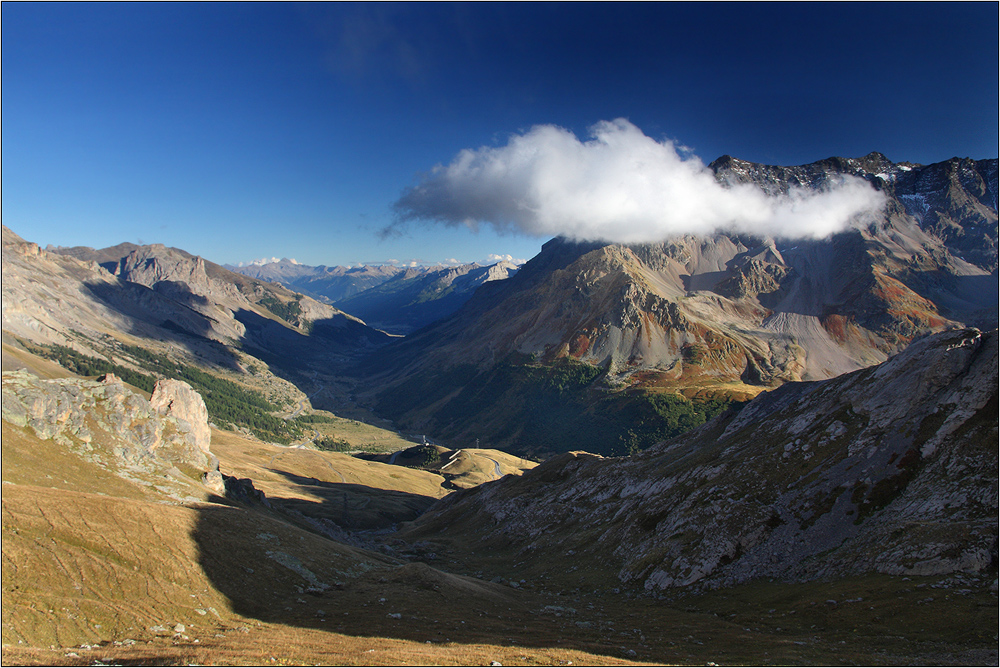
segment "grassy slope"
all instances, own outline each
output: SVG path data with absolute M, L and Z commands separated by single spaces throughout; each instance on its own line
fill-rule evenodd
M 602 646 L 559 647 L 560 624 L 541 624 L 541 635 L 525 634 L 519 621 L 541 606 L 537 600 L 506 587 L 455 576 L 337 543 L 300 529 L 265 510 L 207 501 L 184 504 L 168 503 L 152 488 L 133 485 L 64 451 L 50 441 L 40 441 L 25 430 L 4 425 L 4 471 L 16 474 L 3 485 L 3 663 L 87 664 L 98 658 L 159 663 L 258 663 L 275 654 L 285 663 L 486 663 L 497 658 L 510 662 L 530 654 L 533 662 L 618 663 Z M 522 647 L 537 638 L 544 647 L 533 650 L 505 647 L 507 635 L 519 635 Z M 238 438 L 230 437 L 228 447 L 239 447 Z M 228 453 L 219 435 L 220 455 Z M 319 583 L 320 591 L 305 591 Z
M 393 455 L 365 455 L 366 460 L 386 463 L 393 461 L 397 466 L 429 472 L 441 479 L 443 488 L 450 490 L 469 488 L 510 475 L 520 475 L 525 471 L 535 467 L 537 463 L 494 449 L 470 448 L 451 450 L 445 446 L 429 445 L 414 445 Z
M 330 520 L 343 527 L 355 530 L 371 530 L 387 528 L 397 521 L 414 519 L 447 491 L 442 486 L 444 479 L 432 473 L 361 460 L 345 454 L 284 447 L 249 441 L 231 432 L 214 431 L 212 450 L 220 459 L 220 468 L 224 474 L 253 480 L 255 487 L 265 493 L 272 504 L 313 517 Z
M 975 648 L 995 646 L 996 598 L 931 589 L 933 580 L 885 578 L 810 585 L 757 584 L 669 602 L 580 591 L 583 573 L 566 571 L 561 581 L 531 581 L 528 570 L 498 555 L 476 555 L 474 541 L 448 550 L 430 563 L 451 571 L 482 570 L 483 580 L 466 578 L 339 544 L 302 530 L 265 510 L 211 502 L 166 505 L 157 493 L 78 463 L 52 445 L 8 425 L 4 434 L 4 471 L 18 474 L 3 489 L 3 663 L 86 664 L 106 658 L 127 662 L 225 664 L 301 663 L 389 665 L 404 663 L 538 665 L 626 663 L 630 659 L 660 663 L 836 663 L 893 664 L 916 657 L 926 663 L 985 663 L 990 659 Z M 224 470 L 248 442 L 219 433 L 216 437 Z M 493 575 L 530 578 L 517 589 L 485 581 Z M 250 451 L 239 456 L 258 463 L 266 453 Z M 316 580 L 330 586 L 323 592 L 304 591 Z M 860 595 L 865 604 L 845 604 Z
M 311 423 L 306 425 L 310 437 L 328 438 L 346 442 L 352 451 L 360 451 L 374 453 L 384 452 L 389 453 L 412 447 L 414 443 L 400 436 L 397 432 L 360 421 L 337 416 L 326 411 L 316 411 L 316 415 L 330 421 Z

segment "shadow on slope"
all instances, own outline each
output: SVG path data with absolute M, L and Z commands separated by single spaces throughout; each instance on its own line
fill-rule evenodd
M 271 468 L 272 472 L 283 477 L 301 491 L 301 495 L 292 497 L 267 497 L 271 506 L 323 522 L 333 522 L 338 528 L 350 531 L 374 531 L 392 529 L 399 523 L 414 520 L 431 506 L 437 499 L 433 497 L 397 490 L 376 488 L 361 484 L 325 481 L 314 477 L 300 475 L 284 470 Z
M 239 370 L 236 356 L 225 345 L 210 337 L 214 332 L 211 319 L 197 311 L 194 306 L 208 306 L 208 300 L 189 291 L 185 292 L 175 288 L 170 299 L 143 285 L 119 280 L 117 285 L 103 282 L 85 282 L 84 287 L 91 296 L 113 310 L 126 316 L 132 325 L 124 332 L 136 337 L 164 341 L 183 349 L 193 356 L 205 358 L 213 363 L 234 370 Z M 175 297 L 182 297 L 184 304 Z
M 268 364 L 277 366 L 287 374 L 286 379 L 295 383 L 294 374 L 320 368 L 327 372 L 338 373 L 361 354 L 368 353 L 389 341 L 389 335 L 370 328 L 360 322 L 344 316 L 312 321 L 307 334 L 249 310 L 241 309 L 234 313 L 234 318 L 246 327 L 243 343 L 252 354 Z
M 623 654 L 619 642 L 600 630 L 597 622 L 575 619 L 559 601 L 498 583 L 448 573 L 421 562 L 408 562 L 390 556 L 353 548 L 266 519 L 260 510 L 221 506 L 203 507 L 193 536 L 199 548 L 199 564 L 215 589 L 227 597 L 235 614 L 286 627 L 286 639 L 298 629 L 339 633 L 325 642 L 359 642 L 358 659 L 371 641 L 403 640 L 432 646 L 430 663 L 468 663 L 460 658 L 466 651 L 482 651 L 482 645 L 507 647 L 522 657 L 548 650 L 581 663 L 612 662 Z M 580 661 L 579 651 L 598 656 Z
M 986 330 L 998 328 L 998 300 L 1000 300 L 1000 280 L 997 275 L 954 275 L 939 271 L 917 273 L 914 281 L 922 288 L 920 293 L 930 296 L 933 301 L 938 304 L 943 314 L 971 326 Z

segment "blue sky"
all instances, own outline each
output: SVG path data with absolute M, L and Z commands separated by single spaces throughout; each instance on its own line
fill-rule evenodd
M 41 244 L 107 246 L 122 242 L 166 243 L 224 264 L 273 256 L 326 265 L 395 260 L 481 260 L 494 253 L 531 258 L 548 237 L 412 220 L 379 234 L 397 219 L 393 206 L 437 164 L 449 165 L 461 150 L 500 147 L 540 125 L 560 127 L 584 141 L 596 123 L 624 119 L 644 135 L 708 162 L 723 154 L 771 164 L 800 164 L 835 155 L 854 157 L 878 149 L 893 160 L 929 163 L 954 157 L 995 158 L 998 152 L 998 5 L 994 3 L 555 4 L 7 3 L 2 4 L 2 221 L 23 237 Z

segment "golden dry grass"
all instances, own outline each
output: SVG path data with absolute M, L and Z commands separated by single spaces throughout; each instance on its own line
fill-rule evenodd
M 497 480 L 508 474 L 521 475 L 525 471 L 535 467 L 538 463 L 494 449 L 466 448 L 455 450 L 437 445 L 412 446 L 391 455 L 380 455 L 369 457 L 367 461 L 390 462 L 410 470 L 423 470 L 439 476 L 445 491 L 471 488 L 486 482 Z
M 494 449 L 481 449 L 469 448 L 446 453 L 442 458 L 443 464 L 436 469 L 443 473 L 447 473 L 451 483 L 456 487 L 465 488 L 473 487 L 488 481 L 496 480 L 508 474 L 521 475 L 524 471 L 535 467 L 537 463 Z
M 55 378 L 64 378 L 75 377 L 73 374 L 54 362 L 39 357 L 20 348 L 4 342 L 0 351 L 0 366 L 4 372 L 19 369 L 25 369 L 33 373 L 40 378 L 50 379 Z
M 379 489 L 406 492 L 438 498 L 446 493 L 441 486 L 443 480 L 441 476 L 421 470 L 411 469 L 360 459 L 346 454 L 302 448 L 286 447 L 249 440 L 233 432 L 213 429 L 211 447 L 222 463 L 223 472 L 229 475 L 252 478 L 259 489 L 273 489 L 277 495 L 308 492 L 295 483 L 289 483 L 286 473 L 291 473 L 301 478 L 310 478 L 329 483 L 347 483 Z
M 309 426 L 320 435 L 344 440 L 357 450 L 367 452 L 393 452 L 411 447 L 415 444 L 402 437 L 394 431 L 359 420 L 340 417 L 326 411 L 313 411 L 317 414 L 330 418 L 333 422 L 325 423 L 317 423 Z
M 66 449 L 42 442 L 26 429 L 14 427 L 4 420 L 2 426 L 2 460 L 3 480 L 5 484 L 34 485 L 65 490 L 97 492 L 116 497 L 134 499 L 152 499 L 167 498 L 154 488 L 141 488 Z

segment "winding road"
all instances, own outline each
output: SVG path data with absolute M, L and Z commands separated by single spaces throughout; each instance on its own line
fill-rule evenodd
M 306 404 L 314 397 L 325 389 L 324 385 L 315 380 L 315 375 L 314 378 L 314 383 L 315 381 L 320 388 L 308 395 L 304 399 L 300 400 L 298 406 L 293 413 L 290 414 L 286 419 L 290 420 L 299 416 L 302 412 L 306 410 Z
M 494 465 L 494 474 L 496 479 L 503 477 L 500 466 L 500 463 L 496 460 L 492 458 L 488 457 L 484 455 L 476 455 L 491 461 Z

